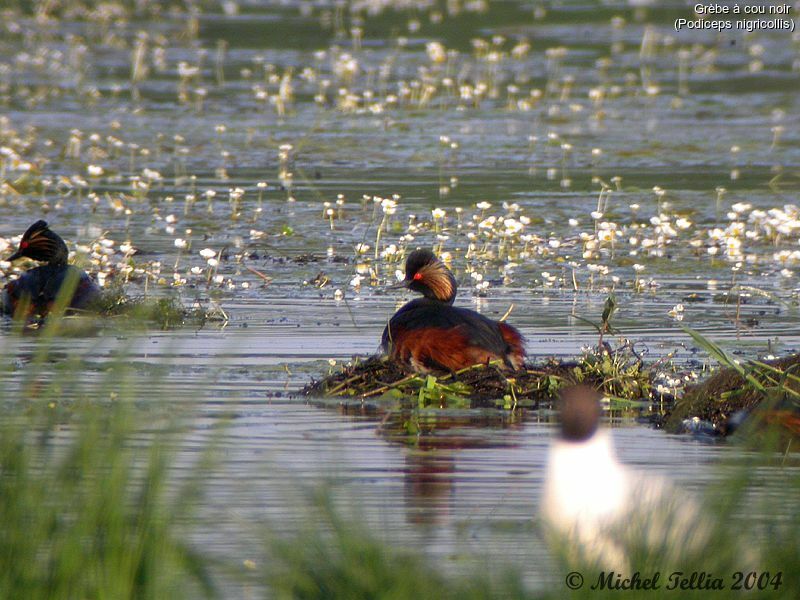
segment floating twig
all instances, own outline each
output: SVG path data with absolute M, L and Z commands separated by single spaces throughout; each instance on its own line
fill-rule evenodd
M 266 285 L 269 285 L 273 279 L 265 274 L 252 267 L 248 265 L 243 265 L 246 269 L 260 278 L 264 281 Z

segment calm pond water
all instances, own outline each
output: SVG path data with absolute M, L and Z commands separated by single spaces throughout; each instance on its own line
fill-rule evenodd
M 199 328 L 132 332 L 113 323 L 93 333 L 54 341 L 54 369 L 62 356 L 81 355 L 85 381 L 99 380 L 105 366 L 123 351 L 141 376 L 142 400 L 167 401 L 190 411 L 196 421 L 180 463 L 190 465 L 218 426 L 225 426 L 222 464 L 210 477 L 196 536 L 211 553 L 241 561 L 256 555 L 263 519 L 286 531 L 309 517 L 302 498 L 313 487 L 329 483 L 337 500 L 390 541 L 422 548 L 455 569 L 488 561 L 521 567 L 533 587 L 553 582 L 548 555 L 533 525 L 551 425 L 536 419 L 454 412 L 432 436 L 400 441 L 381 433 L 379 417 L 347 415 L 290 394 L 354 355 L 375 353 L 385 321 L 404 299 L 388 290 L 404 248 L 430 244 L 449 254 L 462 287 L 458 302 L 497 318 L 514 304 L 510 319 L 526 335 L 530 357 L 573 356 L 597 340 L 593 328 L 575 316 L 598 320 L 608 291 L 615 290 L 621 310 L 614 324 L 653 359 L 674 352 L 678 362 L 698 367 L 707 361 L 680 328 L 677 318 L 748 357 L 800 350 L 797 307 L 798 211 L 800 160 L 798 45 L 791 33 L 722 34 L 672 30 L 672 20 L 688 12 L 683 1 L 631 8 L 625 3 L 456 2 L 432 10 L 426 3 L 351 3 L 352 13 L 333 2 L 225 2 L 191 18 L 166 3 L 141 2 L 141 11 L 69 13 L 35 17 L 11 6 L 0 24 L 0 230 L 2 255 L 32 221 L 43 216 L 68 240 L 79 261 L 134 294 L 177 294 L 183 303 L 221 307 L 229 319 Z M 715 463 L 739 450 L 671 436 L 625 421 L 616 430 L 621 459 L 700 490 L 718 475 Z M 37 337 L 15 338 L 3 331 L 0 349 L 16 366 L 0 374 L 6 397 L 12 400 Z

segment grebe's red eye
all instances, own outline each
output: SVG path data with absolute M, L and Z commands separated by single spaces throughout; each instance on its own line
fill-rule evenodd
M 30 244 L 26 241 L 22 241 L 20 244 L 20 248 L 22 249 L 26 249 L 29 245 Z
M 419 273 L 415 273 L 413 277 L 413 280 L 418 281 L 422 279 L 423 277 L 423 275 L 422 274 L 418 272 Z

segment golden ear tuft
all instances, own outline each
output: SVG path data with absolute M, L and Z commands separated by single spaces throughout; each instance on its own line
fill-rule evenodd
M 416 280 L 418 275 L 420 280 L 431 289 L 437 299 L 444 301 L 448 301 L 452 298 L 454 291 L 450 274 L 447 268 L 443 263 L 436 261 L 421 268 L 414 276 Z

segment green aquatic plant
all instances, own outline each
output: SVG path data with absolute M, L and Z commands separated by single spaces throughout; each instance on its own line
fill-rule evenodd
M 616 329 L 612 327 L 611 320 L 617 311 L 618 307 L 614 294 L 609 294 L 606 299 L 599 324 L 582 316 L 573 314 L 572 317 L 590 325 L 596 329 L 598 333 L 598 348 L 602 349 L 605 335 L 619 333 Z
M 421 409 L 431 405 L 436 406 L 444 405 L 452 408 L 461 405 L 469 406 L 469 395 L 471 388 L 466 384 L 460 382 L 444 383 L 438 380 L 438 378 L 432 375 L 428 375 L 419 382 L 418 405 Z
M 39 346 L 18 388 L 7 389 L 5 418 L 0 428 L 0 593 L 4 597 L 47 598 L 104 597 L 171 598 L 213 596 L 230 578 L 278 598 L 563 598 L 565 573 L 578 567 L 563 557 L 549 592 L 526 590 L 521 572 L 453 574 L 421 551 L 390 543 L 354 518 L 345 518 L 333 508 L 329 498 L 320 497 L 312 504 L 308 527 L 287 535 L 268 534 L 264 556 L 255 556 L 247 573 L 227 564 L 218 580 L 209 557 L 192 546 L 191 513 L 210 465 L 200 464 L 188 484 L 175 484 L 170 475 L 181 430 L 171 418 L 151 405 L 144 411 L 133 402 L 143 396 L 130 365 L 122 358 L 109 366 L 99 386 L 87 384 L 77 356 L 55 365 L 46 343 L 64 323 L 55 319 L 44 326 Z M 790 598 L 796 582 L 800 519 L 790 504 L 800 484 L 793 468 L 753 501 L 747 494 L 765 484 L 757 478 L 759 463 L 726 472 L 713 486 L 714 512 L 722 517 L 709 542 L 697 564 L 712 572 L 725 574 L 729 586 L 737 570 L 750 569 L 753 562 L 732 554 L 729 534 L 752 536 L 758 574 L 769 572 L 762 598 Z M 643 573 L 664 568 L 674 548 L 641 551 L 635 528 L 625 535 Z M 443 386 L 453 389 L 452 375 L 409 377 L 429 408 L 434 405 Z M 761 516 L 756 523 L 730 528 L 725 523 L 755 509 Z M 794 457 L 764 454 L 758 460 L 793 465 Z M 618 590 L 591 590 L 592 597 L 612 597 Z M 495 364 L 467 371 L 484 378 Z M 431 427 L 422 417 L 407 426 L 421 429 Z M 580 565 L 586 577 L 597 572 L 597 565 Z M 700 591 L 683 589 L 685 598 Z M 651 597 L 633 592 L 630 597 Z
M 649 400 L 653 387 L 654 372 L 635 351 L 632 343 L 626 340 L 614 350 L 605 345 L 597 349 L 586 349 L 574 368 L 572 378 L 575 382 L 591 384 L 620 405 L 630 404 L 631 401 Z
M 99 318 L 106 319 L 125 319 L 126 324 L 136 326 L 155 326 L 162 330 L 171 329 L 187 325 L 201 326 L 210 320 L 228 320 L 222 309 L 186 308 L 180 300 L 174 295 L 159 297 L 148 297 L 132 298 L 127 296 L 121 290 L 105 294 L 98 308 Z

